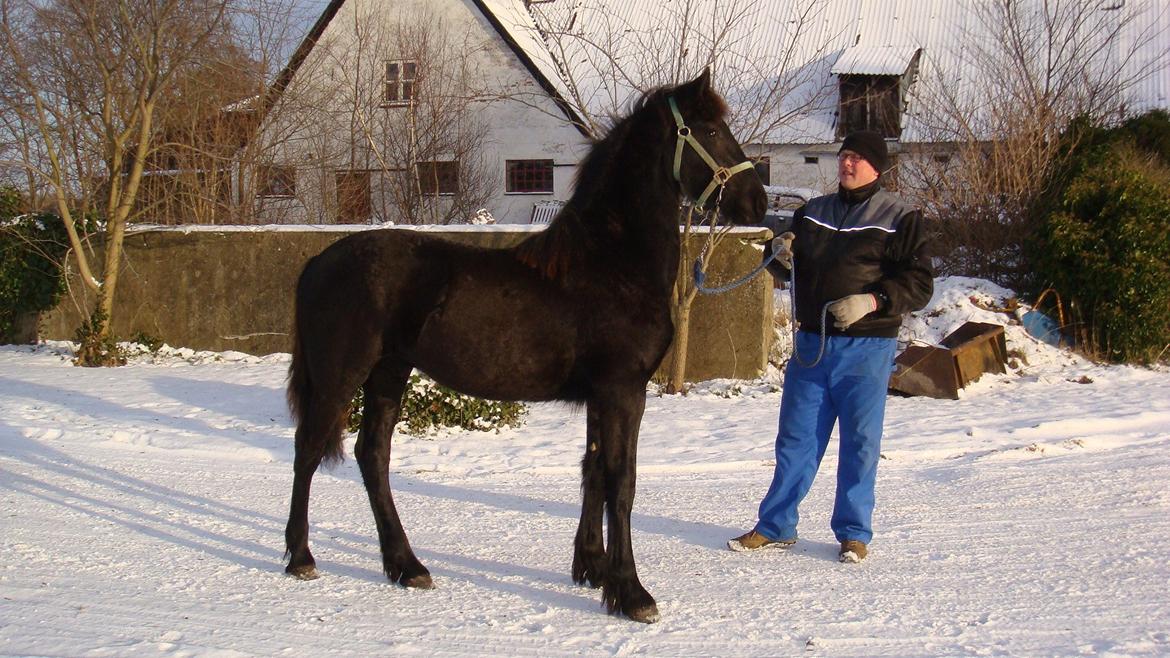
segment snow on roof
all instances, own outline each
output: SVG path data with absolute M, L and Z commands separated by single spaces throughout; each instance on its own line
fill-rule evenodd
M 877 46 L 859 45 L 844 50 L 830 70 L 831 74 L 840 75 L 848 74 L 857 75 L 879 75 L 900 76 L 906 73 L 914 57 L 921 49 L 914 45 L 896 46 Z

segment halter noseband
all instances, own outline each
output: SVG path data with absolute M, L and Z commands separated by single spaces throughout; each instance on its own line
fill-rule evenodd
M 676 181 L 682 183 L 680 174 L 682 157 L 685 144 L 689 144 L 714 172 L 713 178 L 696 201 L 696 207 L 703 208 L 708 197 L 717 187 L 721 190 L 728 180 L 737 173 L 755 168 L 751 161 L 742 162 L 729 168 L 720 166 L 693 135 L 690 129 L 685 123 L 673 97 L 669 97 L 668 102 L 676 123 L 678 136 L 675 153 L 673 172 Z

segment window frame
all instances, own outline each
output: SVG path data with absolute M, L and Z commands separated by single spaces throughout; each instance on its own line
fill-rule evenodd
M 901 76 L 881 75 L 840 74 L 838 85 L 839 98 L 838 105 L 837 138 L 841 139 L 849 133 L 860 130 L 873 130 L 888 139 L 897 139 L 901 137 L 902 91 Z
M 459 192 L 460 176 L 459 160 L 418 161 L 414 167 L 415 180 L 421 195 L 427 197 L 456 196 Z M 434 171 L 434 175 L 425 175 Z
M 417 101 L 418 93 L 418 72 L 419 68 L 417 60 L 401 59 L 384 61 L 383 92 L 382 107 L 404 107 L 412 105 Z M 408 67 L 412 74 L 409 78 L 406 74 Z
M 295 166 L 280 164 L 270 163 L 260 165 L 257 175 L 259 179 L 256 194 L 257 198 L 285 199 L 296 198 L 296 185 L 297 171 Z
M 544 159 L 517 159 L 505 161 L 505 193 L 518 195 L 533 194 L 553 194 L 555 189 L 555 164 L 552 158 Z M 532 182 L 528 189 L 522 189 L 518 182 Z M 547 187 L 539 185 L 547 179 Z M 524 167 L 533 167 L 526 171 Z

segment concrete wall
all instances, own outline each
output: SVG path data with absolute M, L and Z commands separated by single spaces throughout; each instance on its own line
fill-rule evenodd
M 125 239 L 125 263 L 118 286 L 113 326 L 115 335 L 124 341 L 142 332 L 174 346 L 216 351 L 233 350 L 260 355 L 288 351 L 295 283 L 305 262 L 333 242 L 361 227 L 273 227 L 228 227 L 164 228 L 131 232 Z M 766 272 L 737 290 L 714 296 L 699 296 L 693 309 L 688 357 L 688 380 L 699 381 L 715 378 L 754 378 L 766 367 L 772 323 L 772 281 Z M 709 286 L 720 285 L 745 274 L 760 263 L 760 244 L 771 235 L 766 229 L 736 229 L 716 250 L 707 280 Z M 75 294 L 41 317 L 40 336 L 49 339 L 72 339 L 83 317 L 77 307 L 89 308 L 92 300 L 78 295 L 84 289 L 76 279 L 69 285 Z M 464 227 L 426 227 L 445 238 L 487 246 L 503 247 L 516 244 L 537 228 L 524 226 Z

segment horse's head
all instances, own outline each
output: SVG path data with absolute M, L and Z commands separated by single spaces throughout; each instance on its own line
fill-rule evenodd
M 673 172 L 683 191 L 699 208 L 712 208 L 717 202 L 722 215 L 737 224 L 761 224 L 767 208 L 767 199 L 759 177 L 726 123 L 727 104 L 712 88 L 710 70 L 706 69 L 699 77 L 674 89 L 667 94 L 667 102 L 677 133 L 677 142 L 673 157 Z

